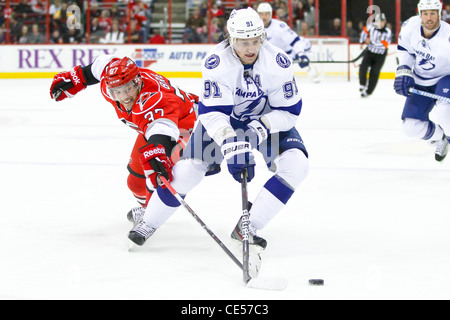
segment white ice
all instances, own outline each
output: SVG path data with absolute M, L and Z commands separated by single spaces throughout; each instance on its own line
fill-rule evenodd
M 101 96 L 98 87 L 90 87 L 72 99 L 57 103 L 51 100 L 49 94 L 50 79 L 0 80 L 0 198 L 0 299 L 336 299 L 450 299 L 450 215 L 447 202 L 450 179 L 450 159 L 438 164 L 434 159 L 434 150 L 424 142 L 409 139 L 402 133 L 400 120 L 404 98 L 393 93 L 391 80 L 381 80 L 372 97 L 360 99 L 357 81 L 328 80 L 316 85 L 303 78 L 299 83 L 304 103 L 298 127 L 310 154 L 310 173 L 285 208 L 260 234 L 269 241 L 264 255 L 260 277 L 285 277 L 290 285 L 283 291 L 265 291 L 246 288 L 243 284 L 241 271 L 190 215 L 182 207 L 144 245 L 129 253 L 127 235 L 132 226 L 126 219 L 126 212 L 137 204 L 126 186 L 127 164 L 136 133 L 118 121 L 114 110 Z M 227 246 L 234 248 L 229 236 L 241 213 L 240 187 L 224 168 L 221 174 L 207 178 L 186 197 L 186 202 Z M 257 176 L 248 186 L 251 201 L 270 175 L 258 157 Z M 171 79 L 182 88 L 199 94 L 201 79 Z M 324 278 L 325 287 L 310 287 L 307 281 L 312 278 Z

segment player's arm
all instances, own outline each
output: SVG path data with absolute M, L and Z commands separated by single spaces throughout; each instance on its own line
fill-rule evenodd
M 281 69 L 277 75 L 272 77 L 272 89 L 268 91 L 268 102 L 271 108 L 271 111 L 265 114 L 257 120 L 254 120 L 247 125 L 257 136 L 258 145 L 267 138 L 270 133 L 274 133 L 282 131 L 287 131 L 294 127 L 300 114 L 302 106 L 302 100 L 293 73 L 292 63 L 288 69 Z
M 199 115 L 198 118 L 206 130 L 209 136 L 220 146 L 225 139 L 236 136 L 236 134 L 230 123 L 230 116 L 234 106 L 233 93 L 229 87 L 215 77 L 208 77 L 207 73 L 204 70 L 204 79 L 199 101 L 198 110 Z
M 397 55 L 399 62 L 399 66 L 396 71 L 396 75 L 394 83 L 394 89 L 397 94 L 401 95 L 406 96 L 410 95 L 410 88 L 414 87 L 415 83 L 413 71 L 412 71 L 415 60 L 415 55 L 413 49 L 410 44 L 410 35 L 412 31 L 409 26 L 411 21 L 404 22 L 404 24 L 400 32 Z
M 87 86 L 96 84 L 100 82 L 101 74 L 106 66 L 111 60 L 114 57 L 110 55 L 102 55 L 96 59 L 93 63 L 83 67 L 79 65 L 74 67 L 72 70 L 59 73 L 55 75 L 51 85 L 50 92 L 51 98 L 57 101 L 61 101 L 67 98 L 71 98 L 79 92 L 85 89 Z

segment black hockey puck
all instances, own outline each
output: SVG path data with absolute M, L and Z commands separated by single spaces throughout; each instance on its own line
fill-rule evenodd
M 322 279 L 309 279 L 309 285 L 314 286 L 323 286 L 324 284 L 324 280 Z

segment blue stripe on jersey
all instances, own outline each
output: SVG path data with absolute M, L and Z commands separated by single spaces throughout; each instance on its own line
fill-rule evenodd
M 293 47 L 296 42 L 300 41 L 300 37 L 297 36 L 291 43 L 290 46 Z
M 400 45 L 399 46 L 398 44 L 397 49 L 402 51 L 406 51 L 408 50 Z
M 438 77 L 434 77 L 430 78 L 423 77 L 419 75 L 414 71 L 413 70 L 414 75 L 423 80 L 431 80 L 439 78 L 439 75 Z
M 285 184 L 279 180 L 277 176 L 274 176 L 268 180 L 264 186 L 265 190 L 266 189 L 284 204 L 286 204 L 293 194 L 295 190 L 293 190 Z
M 299 101 L 299 102 L 291 106 L 281 107 L 275 107 L 271 106 L 271 109 L 275 110 L 279 110 L 286 111 L 298 116 L 299 115 L 300 115 L 302 107 L 302 100 Z
M 223 113 L 227 115 L 231 115 L 232 109 L 233 111 L 233 107 L 232 105 L 228 105 L 222 106 L 223 105 L 216 106 L 218 105 L 212 106 L 206 106 L 201 102 L 199 102 L 198 107 L 198 111 L 200 115 L 215 111 Z

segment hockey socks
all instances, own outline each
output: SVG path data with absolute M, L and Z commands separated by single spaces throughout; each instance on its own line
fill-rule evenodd
M 181 204 L 170 192 L 167 188 L 158 187 L 156 191 L 150 199 L 147 208 L 149 208 L 143 218 L 146 224 L 156 229 L 163 225 L 167 220 L 178 208 Z
M 274 216 L 278 214 L 294 193 L 294 191 L 285 181 L 276 175 L 267 181 L 263 188 L 258 195 L 253 204 L 250 214 L 250 222 L 256 229 L 260 230 L 264 228 Z

